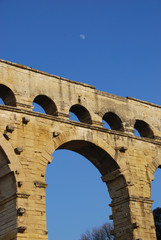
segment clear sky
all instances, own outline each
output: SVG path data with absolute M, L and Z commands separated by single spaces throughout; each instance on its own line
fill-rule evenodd
M 161 105 L 161 0 L 61 0 L 0 0 L 0 58 L 29 66 L 50 73 L 71 79 L 76 81 L 83 82 L 96 86 L 97 89 L 125 97 L 129 96 L 152 102 Z M 46 181 L 49 185 L 47 189 L 47 216 L 49 235 L 49 240 L 77 240 L 81 234 L 88 228 L 98 226 L 107 221 L 111 210 L 107 205 L 111 202 L 105 184 L 101 183 L 99 171 L 86 159 L 75 153 L 63 150 L 59 150 L 54 153 L 54 160 L 47 170 Z M 160 190 L 161 177 L 158 169 L 156 179 L 153 184 L 153 192 L 152 199 L 155 199 L 154 207 L 161 206 L 160 199 L 161 195 Z

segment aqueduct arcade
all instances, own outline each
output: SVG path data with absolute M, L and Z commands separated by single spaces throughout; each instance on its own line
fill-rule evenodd
M 161 164 L 161 106 L 128 97 L 124 98 L 96 90 L 95 87 L 42 72 L 22 65 L 0 60 L 0 95 L 5 105 L 0 105 L 0 239 L 11 240 L 29 240 L 48 239 L 46 224 L 46 216 L 45 189 L 47 185 L 45 181 L 46 166 L 52 161 L 52 153 L 57 149 L 67 149 L 72 150 L 86 157 L 101 173 L 103 182 L 107 184 L 108 190 L 111 198 L 112 216 L 114 223 L 114 232 L 115 240 L 149 240 L 156 239 L 155 229 L 152 211 L 151 188 L 154 173 Z M 42 107 L 47 114 L 32 112 L 33 101 Z M 69 112 L 74 113 L 81 122 L 71 121 Z M 103 120 L 108 123 L 111 129 L 103 128 Z M 139 132 L 140 136 L 134 136 L 134 128 Z

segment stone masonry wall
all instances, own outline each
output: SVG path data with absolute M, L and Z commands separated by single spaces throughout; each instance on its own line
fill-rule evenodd
M 112 214 L 110 218 L 114 220 L 114 232 L 115 240 L 156 240 L 156 236 L 152 212 L 151 187 L 154 172 L 161 164 L 161 107 L 157 105 L 128 97 L 124 98 L 96 90 L 95 87 L 62 78 L 20 65 L 0 60 L 0 96 L 6 105 L 0 105 L 0 240 L 29 240 L 48 239 L 48 233 L 46 225 L 46 194 L 45 190 L 47 186 L 45 179 L 46 167 L 52 160 L 52 153 L 57 149 L 65 149 L 72 150 L 81 154 L 91 161 L 102 174 L 102 181 L 106 183 L 111 199 Z M 32 112 L 32 102 L 37 103 L 43 107 L 47 114 Z M 79 118 L 80 122 L 70 121 L 70 112 L 72 112 Z M 110 125 L 111 129 L 103 128 L 103 119 Z M 138 130 L 140 137 L 134 135 L 134 129 Z

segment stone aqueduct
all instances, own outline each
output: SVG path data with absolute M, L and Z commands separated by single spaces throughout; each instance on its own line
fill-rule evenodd
M 52 75 L 17 64 L 0 60 L 0 96 L 6 105 L 0 105 L 0 239 L 9 240 L 29 240 L 48 239 L 46 224 L 46 214 L 45 191 L 46 186 L 45 179 L 46 166 L 52 161 L 52 153 L 57 149 L 67 149 L 72 150 L 86 157 L 100 172 L 103 180 L 107 185 L 111 200 L 112 213 L 111 217 L 114 222 L 114 232 L 115 240 L 151 240 L 156 238 L 154 223 L 152 212 L 151 187 L 154 172 L 161 164 L 161 107 L 150 103 L 128 97 L 124 98 L 96 90 L 95 87 L 73 81 Z M 37 103 L 43 107 L 47 114 L 32 112 L 32 102 Z M 77 122 L 69 120 L 69 111 L 74 113 L 81 122 Z M 111 130 L 103 128 L 102 118 L 110 125 Z M 134 127 L 140 133 L 141 137 L 134 136 Z

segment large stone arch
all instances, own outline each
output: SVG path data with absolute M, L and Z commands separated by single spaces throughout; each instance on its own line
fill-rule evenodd
M 119 209 L 123 210 L 126 206 L 127 215 L 125 225 L 129 225 L 129 229 L 131 230 L 131 226 L 132 224 L 130 216 L 130 211 L 129 202 L 126 200 L 129 198 L 129 194 L 127 186 L 128 184 L 126 180 L 126 176 L 124 176 L 120 167 L 116 160 L 115 161 L 116 155 L 116 150 L 108 143 L 104 140 L 98 137 L 93 135 L 92 137 L 88 134 L 84 134 L 80 131 L 71 130 L 64 132 L 59 135 L 54 139 L 53 144 L 47 145 L 45 149 L 42 154 L 42 157 L 46 156 L 46 160 L 48 157 L 48 162 L 51 162 L 52 158 L 51 157 L 51 149 L 57 150 L 58 149 L 65 149 L 74 151 L 84 156 L 99 170 L 102 175 L 102 181 L 106 183 L 110 196 L 112 200 L 111 205 L 113 214 L 110 218 L 114 220 L 114 225 L 115 231 L 112 233 L 116 236 L 116 240 L 120 238 L 120 235 L 116 235 L 120 228 L 120 221 L 123 219 L 124 222 L 125 215 L 120 215 Z M 125 236 L 131 238 L 132 236 L 132 231 L 129 231 Z M 118 206 L 117 199 L 121 199 L 122 203 Z
M 99 136 L 95 136 L 93 133 L 92 136 L 90 130 L 85 132 L 82 131 L 78 129 L 79 130 L 75 129 L 70 131 L 66 131 L 62 133 L 61 133 L 55 138 L 54 139 L 54 150 L 55 150 L 65 143 L 71 141 L 76 140 L 80 140 L 88 141 L 96 145 L 106 151 L 110 154 L 112 158 L 115 158 L 115 149 L 109 144 L 101 138 Z
M 91 134 L 90 131 L 84 132 L 80 130 L 80 132 L 78 129 L 74 129 L 70 131 L 65 131 L 61 133 L 55 132 L 53 133 L 57 136 L 53 138 L 53 141 L 48 141 L 48 144 L 46 144 L 46 147 L 42 150 L 41 155 L 41 161 L 45 163 L 46 164 L 44 168 L 44 175 L 46 171 L 47 164 L 52 162 L 53 159 L 52 155 L 55 150 L 59 148 L 63 145 L 71 141 L 81 141 L 88 142 L 96 146 L 106 152 L 113 160 L 118 166 L 118 168 L 121 168 L 120 163 L 119 164 L 116 160 L 117 153 L 116 155 L 116 150 L 107 142 L 101 138 L 96 135 Z

